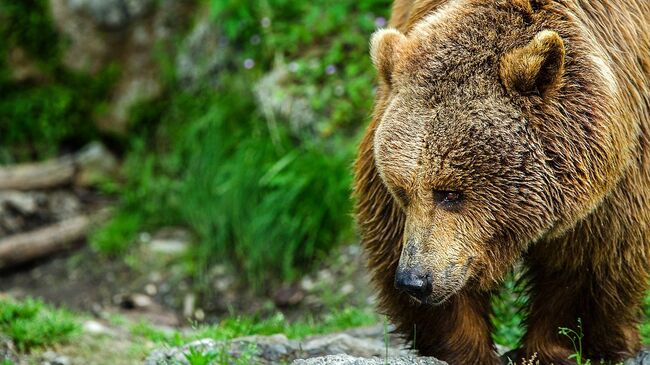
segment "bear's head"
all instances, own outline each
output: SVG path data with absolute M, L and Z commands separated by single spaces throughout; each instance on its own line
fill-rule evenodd
M 499 281 L 524 253 L 531 243 L 546 235 L 562 218 L 568 207 L 586 212 L 594 205 L 592 201 L 577 202 L 563 197 L 564 191 L 558 176 L 558 158 L 549 155 L 549 146 L 545 145 L 544 128 L 532 114 L 548 105 L 562 113 L 562 104 L 558 96 L 564 84 L 574 82 L 565 71 L 566 43 L 558 33 L 531 19 L 535 10 L 524 0 L 496 1 L 451 1 L 415 24 L 405 33 L 392 29 L 380 30 L 373 35 L 371 42 L 371 57 L 378 72 L 384 99 L 375 106 L 380 119 L 374 133 L 374 159 L 381 179 L 405 214 L 401 256 L 395 278 L 396 287 L 427 303 L 441 303 L 467 285 L 489 288 Z M 567 174 L 562 179 L 573 179 Z

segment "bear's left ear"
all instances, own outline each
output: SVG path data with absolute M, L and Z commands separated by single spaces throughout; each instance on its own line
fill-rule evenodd
M 514 92 L 523 95 L 530 95 L 537 94 L 544 97 L 549 91 L 558 89 L 561 85 L 564 73 L 565 57 L 565 48 L 563 40 L 555 31 L 545 30 L 538 33 L 528 45 L 511 51 L 503 56 L 500 63 L 500 76 L 504 85 L 509 92 Z
M 370 54 L 374 65 L 379 75 L 388 85 L 392 85 L 392 76 L 397 56 L 398 51 L 406 39 L 406 36 L 402 33 L 395 29 L 384 29 L 378 31 L 373 34 L 370 43 Z

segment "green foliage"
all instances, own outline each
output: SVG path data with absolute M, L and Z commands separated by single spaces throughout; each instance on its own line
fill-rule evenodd
M 68 341 L 79 331 L 79 326 L 72 314 L 64 310 L 49 307 L 39 300 L 29 299 L 18 301 L 11 299 L 0 299 L 0 332 L 10 337 L 20 351 L 27 351 L 36 347 L 41 347 Z
M 49 12 L 48 0 L 24 0 L 20 1 L 10 0 L 0 0 L 0 33 L 3 37 L 3 42 L 0 48 L 0 53 L 5 54 L 9 47 L 18 45 L 26 50 L 32 56 L 45 61 L 58 58 L 60 51 L 60 38 L 53 25 L 51 19 Z
M 524 305 L 526 301 L 526 296 L 517 289 L 517 279 L 512 275 L 506 279 L 504 286 L 492 299 L 492 313 L 491 320 L 495 330 L 493 334 L 493 338 L 495 342 L 510 348 L 517 348 L 524 331 L 523 325 L 524 311 Z
M 650 344 L 650 291 L 647 291 L 642 303 L 643 320 L 640 326 L 640 332 L 642 343 L 646 344 Z
M 142 220 L 140 216 L 136 214 L 130 214 L 125 211 L 120 213 L 100 229 L 92 234 L 90 238 L 91 247 L 97 251 L 105 254 L 113 256 L 124 253 L 134 240 L 142 225 Z
M 182 202 L 181 212 L 186 221 L 198 232 L 203 241 L 198 257 L 209 254 L 221 256 L 229 255 L 242 266 L 251 281 L 262 280 L 275 271 L 283 278 L 292 278 L 295 267 L 303 265 L 340 242 L 347 232 L 350 207 L 348 196 L 350 183 L 348 167 L 351 163 L 350 149 L 343 146 L 325 146 L 313 144 L 293 148 L 286 136 L 280 135 L 276 144 L 266 130 L 262 130 L 234 138 L 217 118 L 214 123 L 208 123 L 205 128 L 200 128 L 188 139 L 199 149 L 187 168 L 186 178 L 180 193 Z M 212 141 L 229 141 L 237 142 L 236 148 L 225 143 L 215 144 Z
M 242 278 L 259 285 L 270 278 L 291 280 L 310 267 L 317 258 L 351 236 L 350 202 L 351 166 L 354 154 L 356 132 L 367 117 L 373 97 L 373 71 L 369 61 L 367 39 L 376 28 L 375 20 L 389 11 L 390 0 L 376 0 L 332 2 L 294 2 L 283 0 L 247 1 L 208 1 L 218 25 L 236 50 L 232 60 L 233 72 L 221 77 L 220 84 L 225 91 L 214 95 L 201 92 L 175 94 L 164 103 L 156 102 L 136 108 L 132 126 L 155 137 L 135 141 L 127 165 L 135 165 L 122 192 L 124 210 L 144 218 L 144 225 L 181 222 L 194 230 L 198 237 L 198 248 L 192 254 L 193 271 L 198 274 L 216 260 L 226 260 L 242 270 Z M 308 98 L 311 106 L 320 119 L 315 126 L 316 135 L 288 130 L 285 121 L 266 121 L 258 110 L 250 86 L 283 59 L 291 60 L 293 67 L 288 79 L 286 92 Z M 249 70 L 243 66 L 246 59 L 252 59 L 256 66 Z M 152 131 L 152 122 L 159 126 Z
M 91 118 L 98 111 L 117 70 L 109 69 L 94 78 L 64 70 L 61 64 L 60 57 L 62 46 L 61 40 L 51 21 L 48 0 L 28 0 L 24 1 L 0 0 L 0 36 L 4 40 L 0 44 L 0 92 L 3 96 L 0 102 L 0 150 L 0 163 L 12 160 L 24 160 L 49 157 L 57 153 L 62 144 L 66 144 L 70 147 L 77 147 L 98 136 Z M 20 48 L 34 64 L 41 76 L 38 82 L 15 82 L 10 79 L 10 71 L 6 63 L 9 52 Z
M 190 365 L 248 365 L 252 363 L 254 355 L 256 351 L 256 347 L 253 345 L 246 349 L 237 357 L 228 353 L 227 349 L 223 348 L 217 351 L 213 350 L 203 351 L 194 347 L 190 348 L 188 353 L 184 356 Z
M 262 318 L 255 316 L 245 316 L 229 317 L 223 320 L 218 325 L 200 326 L 189 332 L 164 332 L 155 329 L 143 322 L 130 329 L 134 335 L 142 336 L 156 343 L 162 343 L 174 346 L 178 346 L 199 339 L 210 338 L 216 340 L 230 340 L 239 337 L 257 335 L 271 335 L 281 333 L 292 339 L 299 339 L 309 336 L 330 333 L 347 329 L 374 324 L 378 322 L 378 317 L 371 308 L 344 307 L 343 309 L 335 310 L 321 317 L 307 316 L 297 321 L 290 322 L 280 313 L 267 318 Z
M 287 83 L 295 85 L 293 92 L 308 97 L 313 109 L 325 119 L 319 121 L 318 129 L 321 134 L 341 133 L 340 127 L 356 130 L 367 116 L 373 97 L 373 84 L 374 72 L 368 56 L 368 38 L 378 25 L 385 21 L 392 2 L 387 0 L 337 1 L 311 1 L 299 2 L 284 0 L 254 0 L 236 1 L 209 0 L 212 11 L 230 41 L 239 48 L 237 66 L 241 67 L 245 59 L 252 59 L 257 64 L 251 74 L 270 69 L 279 58 L 293 61 L 294 71 Z
M 577 330 L 572 330 L 574 329 L 564 327 L 560 327 L 558 333 L 568 338 L 571 342 L 574 349 L 575 353 L 569 356 L 569 359 L 575 360 L 576 365 L 590 365 L 591 363 L 590 359 L 585 359 L 584 357 L 582 345 L 582 340 L 584 336 L 581 319 L 579 317 L 577 325 Z

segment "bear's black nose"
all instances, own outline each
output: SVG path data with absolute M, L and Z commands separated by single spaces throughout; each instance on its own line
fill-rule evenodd
M 395 286 L 396 288 L 405 292 L 418 300 L 425 300 L 432 292 L 432 282 L 431 275 L 426 273 L 422 270 L 414 269 L 398 269 L 395 278 Z

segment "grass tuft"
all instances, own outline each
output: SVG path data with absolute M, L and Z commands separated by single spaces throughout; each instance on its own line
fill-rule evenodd
M 41 300 L 29 299 L 19 301 L 12 299 L 0 299 L 0 331 L 12 339 L 18 350 L 23 351 L 69 341 L 79 331 L 80 327 L 72 314 L 62 309 L 56 309 L 46 305 Z

